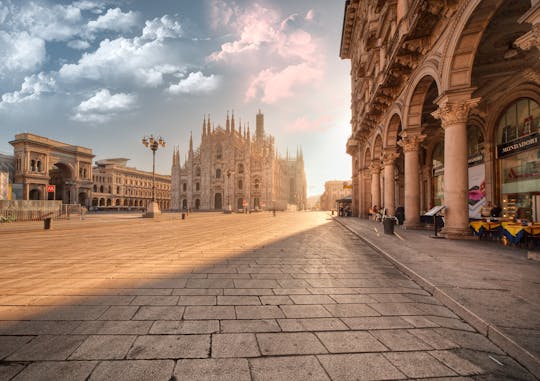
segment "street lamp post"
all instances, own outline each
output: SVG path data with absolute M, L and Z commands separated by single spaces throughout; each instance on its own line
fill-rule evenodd
M 234 175 L 234 172 L 229 169 L 226 174 L 227 174 L 227 199 L 228 209 L 228 213 L 232 213 L 232 210 L 230 202 L 230 178 L 233 173 Z
M 156 152 L 160 146 L 165 147 L 166 143 L 162 137 L 155 137 L 152 135 L 148 136 L 144 136 L 142 139 L 142 144 L 146 147 L 152 150 L 153 158 L 152 184 L 152 202 L 148 205 L 146 213 L 143 215 L 144 217 L 153 218 L 161 214 L 160 210 L 159 205 L 156 200 L 155 189 L 155 156 Z

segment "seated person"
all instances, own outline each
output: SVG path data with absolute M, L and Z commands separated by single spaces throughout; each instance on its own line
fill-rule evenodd
M 487 218 L 491 217 L 491 214 L 493 207 L 490 201 L 488 201 L 481 209 L 480 213 L 482 218 Z
M 502 208 L 498 205 L 496 204 L 491 210 L 491 217 L 499 217 L 501 216 Z

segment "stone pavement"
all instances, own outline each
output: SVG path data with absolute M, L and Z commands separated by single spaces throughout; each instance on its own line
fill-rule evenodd
M 184 221 L 168 216 L 155 220 L 129 218 L 109 224 L 95 221 L 59 222 L 52 231 L 43 231 L 38 224 L 0 229 L 0 380 L 375 380 L 535 380 L 534 376 L 497 346 L 445 306 L 368 245 L 324 213 L 261 213 L 246 215 L 194 214 Z
M 489 337 L 526 366 L 538 376 L 540 375 L 540 262 L 527 260 L 527 249 L 503 246 L 500 242 L 472 240 L 457 241 L 431 238 L 433 232 L 418 230 L 405 230 L 398 226 L 394 236 L 383 234 L 382 224 L 371 221 L 355 218 L 339 218 L 338 220 L 384 254 L 441 301 L 459 315 L 463 317 L 480 332 Z

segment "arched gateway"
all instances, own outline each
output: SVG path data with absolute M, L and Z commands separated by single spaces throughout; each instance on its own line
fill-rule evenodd
M 15 167 L 15 183 L 23 184 L 23 200 L 38 199 L 44 200 L 49 199 L 61 200 L 65 204 L 79 203 L 90 207 L 92 182 L 92 160 L 94 156 L 91 149 L 67 144 L 29 133 L 22 133 L 16 135 L 14 140 L 9 143 L 14 147 Z M 48 192 L 47 185 L 54 185 L 55 192 Z

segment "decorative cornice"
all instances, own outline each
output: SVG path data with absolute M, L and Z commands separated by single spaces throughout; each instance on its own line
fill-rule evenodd
M 373 160 L 369 166 L 370 173 L 376 175 L 380 174 L 381 171 L 381 167 L 380 160 L 376 159 L 374 160 Z

